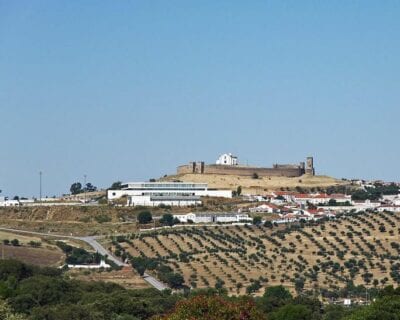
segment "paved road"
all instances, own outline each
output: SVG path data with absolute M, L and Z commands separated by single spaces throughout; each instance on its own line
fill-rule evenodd
M 75 239 L 81 240 L 85 242 L 90 245 L 93 249 L 99 253 L 104 256 L 107 255 L 107 258 L 112 261 L 117 265 L 122 267 L 123 266 L 129 266 L 129 265 L 123 262 L 122 262 L 114 256 L 105 248 L 98 242 L 97 241 L 95 237 L 91 237 L 89 236 L 87 237 L 75 237 Z
M 155 288 L 160 291 L 167 289 L 169 288 L 166 285 L 159 281 L 155 278 L 144 272 L 143 279 Z

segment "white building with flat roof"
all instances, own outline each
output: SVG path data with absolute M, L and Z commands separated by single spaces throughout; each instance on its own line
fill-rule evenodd
M 232 190 L 222 190 L 210 189 L 206 183 L 176 182 L 131 182 L 122 184 L 121 189 L 119 190 L 107 190 L 107 196 L 110 201 L 123 197 L 127 197 L 127 206 L 134 206 L 140 205 L 145 206 L 157 206 L 161 205 L 182 206 L 201 204 L 201 197 L 207 196 L 212 197 L 232 198 Z
M 239 213 L 190 213 L 186 214 L 172 215 L 181 222 L 184 223 L 192 222 L 193 223 L 225 223 L 246 222 L 250 222 L 253 220 L 247 214 Z
M 0 197 L 0 207 L 13 207 L 20 206 L 20 202 L 17 200 L 9 200 L 8 198 L 4 197 Z
M 233 153 L 229 153 L 227 154 L 223 154 L 216 160 L 216 164 L 219 165 L 229 165 L 233 166 L 234 165 L 238 165 L 238 158 L 235 156 L 231 154 Z

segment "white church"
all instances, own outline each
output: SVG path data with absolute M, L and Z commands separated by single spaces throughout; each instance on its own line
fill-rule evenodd
M 232 153 L 227 153 L 229 154 L 223 154 L 217 159 L 216 164 L 219 165 L 232 165 L 230 166 L 238 165 L 238 160 L 236 156 L 232 155 Z

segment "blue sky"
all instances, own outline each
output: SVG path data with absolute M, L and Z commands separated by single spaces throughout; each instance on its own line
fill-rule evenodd
M 0 187 L 5 195 L 38 196 L 38 171 L 43 170 L 43 192 L 50 196 L 68 192 L 71 183 L 83 180 L 84 173 L 97 186 L 106 187 L 116 180 L 143 180 L 174 172 L 177 165 L 193 160 L 215 161 L 219 153 L 234 152 L 242 163 L 270 166 L 273 162 L 296 163 L 314 154 L 317 173 L 340 177 L 356 177 L 400 180 L 399 160 L 400 74 L 400 3 L 396 1 L 82 1 L 0 1 L 0 132 L 1 136 L 0 169 Z

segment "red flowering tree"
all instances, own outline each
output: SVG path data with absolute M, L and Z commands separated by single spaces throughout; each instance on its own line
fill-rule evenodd
M 210 296 L 200 295 L 178 302 L 173 312 L 160 319 L 165 320 L 216 320 L 214 319 L 223 320 L 263 320 L 267 318 L 259 311 L 251 298 L 246 297 L 238 299 L 230 299 L 219 296 Z

